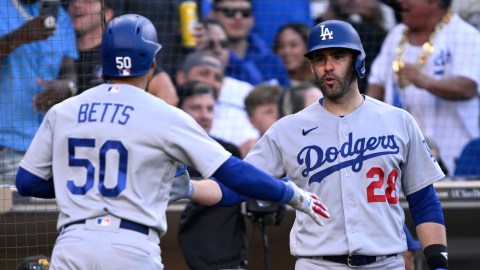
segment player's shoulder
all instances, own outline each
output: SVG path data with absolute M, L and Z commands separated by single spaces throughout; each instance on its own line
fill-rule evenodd
M 457 33 L 463 37 L 465 37 L 463 35 L 467 34 L 471 34 L 473 35 L 468 37 L 470 38 L 473 36 L 480 36 L 480 32 L 471 24 L 466 21 L 456 13 L 455 12 L 452 16 L 450 23 L 445 27 L 446 30 L 451 33 Z M 464 41 L 463 38 L 462 41 Z

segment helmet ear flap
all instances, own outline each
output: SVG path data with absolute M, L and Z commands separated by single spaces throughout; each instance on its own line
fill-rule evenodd
M 355 67 L 355 71 L 356 71 L 359 78 L 361 79 L 365 77 L 366 73 L 366 67 L 365 54 L 360 53 L 356 58 Z

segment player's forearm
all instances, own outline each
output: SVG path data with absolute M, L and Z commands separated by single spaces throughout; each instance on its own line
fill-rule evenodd
M 447 245 L 446 234 L 446 230 L 444 225 L 436 223 L 430 222 L 420 224 L 416 227 L 416 231 L 420 242 L 423 248 L 435 244 Z
M 200 204 L 210 206 L 219 203 L 222 198 L 222 192 L 218 184 L 214 181 L 209 179 L 204 179 L 206 180 L 192 181 L 191 182 L 194 188 L 194 192 L 191 198 L 191 200 Z
M 444 225 L 436 223 L 431 222 L 427 222 L 421 224 L 416 227 L 417 234 L 420 242 L 422 244 L 423 252 L 430 270 L 448 269 L 448 255 L 446 235 L 446 230 Z

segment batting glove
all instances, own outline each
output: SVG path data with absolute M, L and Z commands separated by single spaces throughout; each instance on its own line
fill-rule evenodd
M 328 211 L 327 207 L 321 203 L 317 196 L 309 192 L 305 191 L 301 189 L 291 181 L 289 181 L 284 183 L 289 186 L 293 189 L 294 193 L 293 198 L 287 203 L 292 207 L 307 214 L 319 225 L 323 226 L 324 224 L 320 219 L 318 215 L 320 215 L 326 218 L 330 218 L 330 214 Z
M 194 192 L 194 187 L 191 182 L 189 174 L 187 170 L 187 165 L 185 164 L 177 168 L 174 179 L 173 178 L 172 188 L 169 195 L 169 202 L 171 202 L 186 198 L 191 198 Z

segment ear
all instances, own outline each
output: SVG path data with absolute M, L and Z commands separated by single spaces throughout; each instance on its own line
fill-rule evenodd
M 184 72 L 182 71 L 178 71 L 176 75 L 176 81 L 177 85 L 181 85 L 185 83 L 186 81 L 186 76 Z
M 154 58 L 152 62 L 151 67 L 152 68 L 155 70 L 157 67 L 156 59 Z
M 107 8 L 105 11 L 105 21 L 108 22 L 114 17 L 114 12 L 111 8 Z
M 313 75 L 315 73 L 314 70 L 314 68 L 313 61 L 309 60 L 310 71 Z

